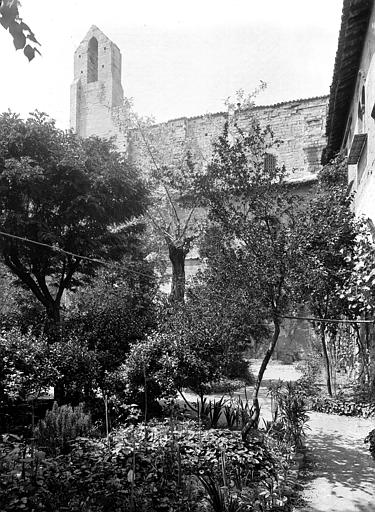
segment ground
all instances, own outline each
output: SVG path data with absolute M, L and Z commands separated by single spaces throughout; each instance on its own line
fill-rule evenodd
M 368 451 L 368 446 L 364 444 L 364 438 L 375 426 L 375 418 L 369 419 L 347 417 L 311 412 L 307 434 L 307 464 L 302 476 L 303 489 L 299 505 L 295 507 L 295 512 L 375 512 L 375 463 Z M 281 364 L 272 360 L 265 373 L 259 397 L 261 408 L 261 415 L 267 420 L 271 419 L 270 400 L 267 394 L 267 387 L 271 380 L 281 379 L 285 381 L 295 380 L 300 376 L 294 365 Z M 250 364 L 255 375 L 260 367 L 260 361 L 254 359 Z M 245 392 L 242 388 L 236 395 L 245 396 Z M 251 398 L 251 387 L 247 394 Z M 220 399 L 220 394 L 213 396 Z
M 307 466 L 304 478 L 304 488 L 302 494 L 305 504 L 296 508 L 296 512 L 375 512 L 375 464 L 369 453 L 368 448 L 363 441 L 369 431 L 375 427 L 375 419 L 352 418 L 320 413 L 310 413 L 309 429 L 307 443 L 309 449 Z
M 375 512 L 375 463 L 368 451 L 368 446 L 364 444 L 364 439 L 370 430 L 375 429 L 375 419 L 354 418 L 311 412 L 307 437 L 307 466 L 303 476 L 302 505 L 296 507 L 295 512 Z M 272 361 L 266 373 L 261 393 L 264 414 L 269 415 L 269 401 L 266 395 L 266 387 L 271 379 L 294 380 L 300 376 L 293 365 L 282 365 Z M 252 366 L 256 374 L 258 362 L 254 361 Z

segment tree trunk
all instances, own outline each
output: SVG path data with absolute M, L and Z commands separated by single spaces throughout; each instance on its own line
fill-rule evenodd
M 258 426 L 260 411 L 259 402 L 258 398 L 260 386 L 263 378 L 264 373 L 270 360 L 272 356 L 278 340 L 280 332 L 280 321 L 276 316 L 273 320 L 274 326 L 274 332 L 265 355 L 261 364 L 256 381 L 253 392 L 253 413 L 250 419 L 242 429 L 242 437 L 243 441 L 246 441 L 247 436 L 251 429 L 256 429 Z
M 180 302 L 184 302 L 185 290 L 185 265 L 186 251 L 183 247 L 174 245 L 175 244 L 169 244 L 169 256 L 172 266 L 172 283 L 170 297 L 172 301 Z
M 47 317 L 45 328 L 45 332 L 47 339 L 50 344 L 60 340 L 61 334 L 61 327 L 60 302 L 52 301 L 46 309 Z M 60 378 L 56 383 L 54 387 L 54 399 L 60 406 L 66 403 L 66 391 L 64 382 Z
M 326 372 L 326 378 L 327 390 L 330 397 L 332 397 L 331 373 L 331 371 L 329 357 L 327 348 L 325 332 L 325 327 L 323 323 L 321 326 L 321 338 L 323 353 L 324 360 Z
M 48 341 L 48 343 L 52 344 L 60 339 L 61 335 L 61 322 L 60 307 L 60 303 L 53 300 L 48 303 L 46 307 L 46 315 L 47 317 L 45 322 L 44 333 Z
M 280 332 L 280 322 L 276 317 L 273 321 L 274 325 L 274 332 L 272 338 L 265 355 L 262 362 L 254 388 L 253 395 L 253 400 L 258 400 L 258 396 L 260 387 L 263 377 L 265 371 L 270 360 L 272 356 L 278 340 Z

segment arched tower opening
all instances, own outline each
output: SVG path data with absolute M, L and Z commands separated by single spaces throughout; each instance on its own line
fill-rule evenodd
M 92 37 L 89 42 L 88 47 L 87 70 L 87 83 L 96 82 L 98 79 L 98 42 L 96 38 Z

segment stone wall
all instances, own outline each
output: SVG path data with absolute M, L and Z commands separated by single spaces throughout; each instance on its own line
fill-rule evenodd
M 320 167 L 321 152 L 326 143 L 325 134 L 325 121 L 328 102 L 328 96 L 286 102 L 269 106 L 256 107 L 252 110 L 241 111 L 238 115 L 237 122 L 240 127 L 245 129 L 251 124 L 250 116 L 255 114 L 263 127 L 270 125 L 275 139 L 281 142 L 274 151 L 279 165 L 284 165 L 290 174 L 290 181 L 304 181 L 313 178 Z M 212 153 L 212 143 L 221 134 L 227 117 L 226 113 L 221 113 L 189 118 L 184 117 L 155 125 L 147 130 L 144 137 L 136 130 L 131 132 L 128 149 L 131 160 L 141 169 L 147 170 L 153 163 L 150 155 L 151 151 L 155 159 L 159 165 L 179 165 L 188 151 L 192 154 L 193 160 L 197 162 L 208 161 Z M 146 147 L 145 138 L 149 147 Z
M 92 26 L 78 47 L 74 55 L 74 78 L 71 88 L 71 128 L 82 136 L 98 135 L 104 137 L 115 137 L 120 150 L 127 152 L 134 164 L 138 165 L 141 171 L 146 172 L 153 163 L 143 137 L 137 130 L 129 130 L 129 112 L 124 100 L 121 78 L 121 53 L 117 45 L 95 26 Z M 276 139 L 282 141 L 275 151 L 279 165 L 285 165 L 290 174 L 290 180 L 305 181 L 311 179 L 319 169 L 321 151 L 325 144 L 325 124 L 328 96 L 286 102 L 243 111 L 237 114 L 237 124 L 246 130 L 250 123 L 250 116 L 255 112 L 262 126 L 270 125 Z M 153 126 L 148 130 L 146 138 L 156 162 L 160 165 L 179 165 L 189 150 L 194 161 L 201 163 L 209 160 L 212 153 L 212 143 L 221 133 L 228 114 L 224 112 L 188 118 L 183 117 Z

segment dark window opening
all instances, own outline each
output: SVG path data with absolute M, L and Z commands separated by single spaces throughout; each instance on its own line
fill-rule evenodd
M 98 81 L 98 42 L 96 38 L 92 37 L 89 42 L 88 49 L 87 72 L 87 83 Z
M 358 103 L 358 132 L 361 133 L 363 132 L 363 120 L 365 112 L 365 88 L 363 85 L 361 92 L 361 97 L 359 102 Z
M 363 115 L 365 111 L 366 97 L 365 92 L 365 88 L 363 85 L 362 90 L 361 96 L 362 110 Z
M 276 167 L 276 159 L 275 155 L 267 153 L 266 152 L 264 159 L 264 167 L 265 171 L 270 172 L 274 171 Z

